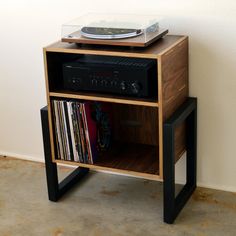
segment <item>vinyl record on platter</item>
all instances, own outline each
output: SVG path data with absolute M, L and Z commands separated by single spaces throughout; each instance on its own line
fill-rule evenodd
M 132 29 L 114 28 L 95 27 L 83 27 L 81 30 L 81 35 L 87 38 L 96 39 L 120 39 L 132 37 L 135 37 L 143 33 L 141 29 Z

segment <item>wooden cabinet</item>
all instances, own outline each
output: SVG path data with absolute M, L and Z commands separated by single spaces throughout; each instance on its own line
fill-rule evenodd
M 61 163 L 78 166 L 82 168 L 106 170 L 159 181 L 163 181 L 163 125 L 187 99 L 189 93 L 188 82 L 188 37 L 181 36 L 168 35 L 145 48 L 81 45 L 57 42 L 44 48 L 45 73 L 48 114 L 48 118 L 50 141 L 50 156 L 53 163 Z M 68 91 L 63 88 L 62 63 L 75 58 L 79 55 L 88 55 L 86 54 L 139 58 L 147 58 L 157 60 L 157 85 L 156 89 L 158 94 L 156 99 L 131 98 L 119 96 L 115 96 L 84 92 L 76 92 Z M 94 164 L 87 164 L 62 160 L 58 160 L 55 142 L 54 127 L 52 113 L 51 101 L 56 98 L 61 99 L 72 99 L 105 102 L 111 104 L 113 113 L 113 123 L 114 141 L 110 150 L 101 154 L 98 159 Z M 186 149 L 186 124 L 184 122 L 176 128 L 174 136 L 175 160 L 176 162 Z

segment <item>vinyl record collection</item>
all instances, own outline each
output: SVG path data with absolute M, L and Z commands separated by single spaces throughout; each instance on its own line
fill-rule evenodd
M 55 130 L 55 138 L 57 149 L 57 155 L 56 159 L 85 163 L 89 164 L 93 164 L 96 159 L 98 154 L 97 141 L 97 125 L 96 121 L 92 117 L 92 103 L 87 101 L 83 102 L 74 101 L 56 100 L 52 100 L 52 106 Z

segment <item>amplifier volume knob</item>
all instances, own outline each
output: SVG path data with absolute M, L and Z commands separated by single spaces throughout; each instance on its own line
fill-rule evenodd
M 140 91 L 141 87 L 139 83 L 137 82 L 133 82 L 131 85 L 131 90 L 133 94 L 138 94 Z
M 126 90 L 126 85 L 125 81 L 122 81 L 120 84 L 120 88 L 122 91 Z

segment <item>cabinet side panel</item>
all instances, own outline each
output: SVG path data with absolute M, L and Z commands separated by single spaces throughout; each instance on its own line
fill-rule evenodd
M 47 52 L 44 48 L 43 52 L 44 58 L 44 64 L 45 76 L 46 94 L 47 98 L 48 114 L 49 129 L 50 137 L 51 151 L 52 159 L 54 162 L 55 158 L 54 143 L 53 131 L 52 120 L 51 108 L 49 92 L 49 84 L 48 67 L 48 61 Z
M 162 61 L 162 94 L 163 116 L 163 121 L 170 117 L 177 109 L 186 99 L 189 93 L 188 78 L 188 38 L 187 38 L 162 55 L 161 59 Z M 186 140 L 185 139 L 185 124 L 183 124 L 178 126 L 175 131 L 175 151 L 176 161 L 178 160 L 185 149 Z

